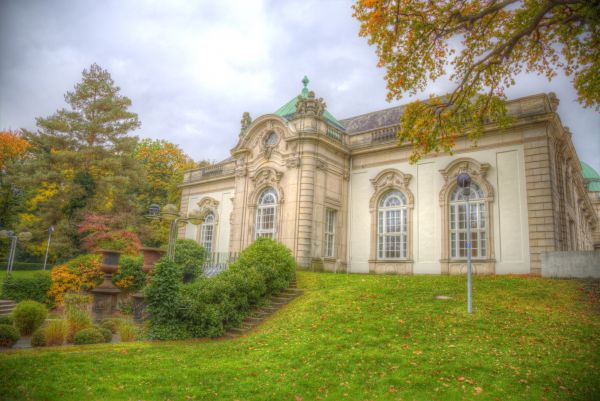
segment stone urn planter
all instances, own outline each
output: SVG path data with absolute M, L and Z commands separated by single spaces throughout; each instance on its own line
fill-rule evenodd
M 100 320 L 105 317 L 109 317 L 116 311 L 118 294 L 121 292 L 112 282 L 112 276 L 118 269 L 119 261 L 122 251 L 112 250 L 107 250 L 103 249 L 98 251 L 102 255 L 101 268 L 104 274 L 104 279 L 102 283 L 91 291 L 94 297 L 94 301 L 92 309 L 95 316 L 96 320 Z
M 155 264 L 165 253 L 166 251 L 159 248 L 143 247 L 141 250 L 143 254 L 143 263 L 142 270 L 146 275 L 146 283 L 151 274 Z M 133 308 L 134 320 L 137 322 L 141 322 L 147 318 L 145 311 L 145 303 L 144 294 L 140 291 L 132 294 L 133 300 Z

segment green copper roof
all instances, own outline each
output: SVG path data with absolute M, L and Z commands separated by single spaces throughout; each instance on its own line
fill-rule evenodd
M 600 192 L 600 175 L 590 166 L 584 162 L 580 162 L 582 170 L 582 175 L 584 180 L 587 184 L 587 190 L 591 192 Z
M 278 115 L 288 120 L 296 113 L 296 106 L 298 102 L 298 96 L 296 96 L 288 102 L 279 108 L 274 114 Z M 326 110 L 323 112 L 323 117 L 338 128 L 344 130 L 345 128 L 341 125 L 337 119 Z M 304 86 L 300 94 L 303 98 L 307 98 L 309 91 L 307 87 L 309 80 L 305 75 L 302 81 Z

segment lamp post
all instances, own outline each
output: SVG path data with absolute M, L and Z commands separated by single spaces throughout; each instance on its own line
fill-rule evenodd
M 17 241 L 20 240 L 23 242 L 27 242 L 31 239 L 32 235 L 30 232 L 22 232 L 17 234 L 13 231 L 6 230 L 2 230 L 0 233 L 0 238 L 10 238 L 11 240 L 10 248 L 9 253 L 6 273 L 7 277 L 11 275 L 13 268 L 14 261 L 16 250 Z
M 48 230 L 48 235 L 47 246 L 45 254 L 43 269 L 44 271 L 46 268 L 48 256 L 52 233 L 55 231 L 54 226 L 50 226 Z
M 472 311 L 472 256 L 471 235 L 470 231 L 471 227 L 471 220 L 470 205 L 469 201 L 471 192 L 470 193 L 471 178 L 467 172 L 463 172 L 457 175 L 457 185 L 463 189 L 463 195 L 466 200 L 466 214 L 467 236 L 467 279 L 468 301 L 468 313 L 471 315 Z
M 202 224 L 204 217 L 199 209 L 191 212 L 185 217 L 181 216 L 178 211 L 176 206 L 172 204 L 165 205 L 161 210 L 160 206 L 154 204 L 149 207 L 149 213 L 146 218 L 164 220 L 170 222 L 170 227 L 168 247 L 167 256 L 170 261 L 174 261 L 175 251 L 175 246 L 177 235 L 177 225 L 181 222 L 196 225 Z

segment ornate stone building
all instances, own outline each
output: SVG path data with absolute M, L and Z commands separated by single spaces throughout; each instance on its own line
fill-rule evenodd
M 231 151 L 231 157 L 212 166 L 187 172 L 182 183 L 182 214 L 198 208 L 206 215 L 205 223 L 198 227 L 190 225 L 180 228 L 180 236 L 195 239 L 213 252 L 239 252 L 260 236 L 273 237 L 291 249 L 301 267 L 339 271 L 411 274 L 450 274 L 464 272 L 466 267 L 465 198 L 456 188 L 456 174 L 467 170 L 473 178 L 473 189 L 470 195 L 474 268 L 480 274 L 541 273 L 540 254 L 549 250 L 593 250 L 599 228 L 597 194 L 585 179 L 568 130 L 562 125 L 556 110 L 559 100 L 552 94 L 539 94 L 507 102 L 507 107 L 514 120 L 509 130 L 489 126 L 475 148 L 466 138 L 458 138 L 454 155 L 439 154 L 427 156 L 414 165 L 409 163 L 410 145 L 398 145 L 396 137 L 402 105 L 338 121 L 327 111 L 325 102 L 307 89 L 308 81 L 305 77 L 302 92 L 272 114 L 263 115 L 253 120 L 244 112 L 238 141 Z

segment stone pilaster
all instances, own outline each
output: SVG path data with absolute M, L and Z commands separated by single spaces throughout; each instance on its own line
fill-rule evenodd
M 296 258 L 301 267 L 306 267 L 310 266 L 312 259 L 312 243 L 313 225 L 314 193 L 316 169 L 316 160 L 311 156 L 303 158 L 300 168 L 299 194 L 298 213 L 298 222 Z

